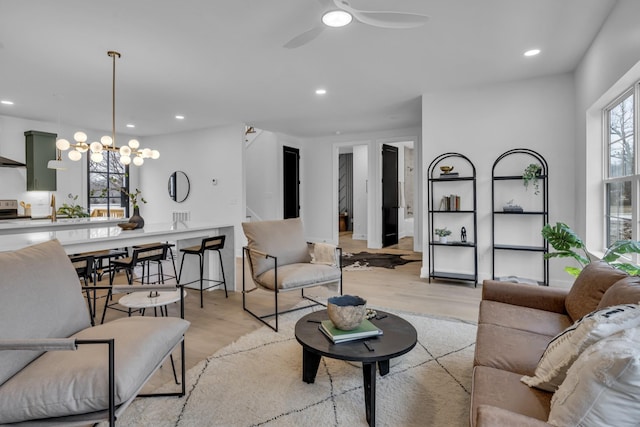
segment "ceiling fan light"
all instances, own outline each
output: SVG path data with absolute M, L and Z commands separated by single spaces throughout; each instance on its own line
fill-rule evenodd
M 322 17 L 322 22 L 326 25 L 330 27 L 342 27 L 347 25 L 351 22 L 353 18 L 351 14 L 343 10 L 333 10 L 325 13 Z

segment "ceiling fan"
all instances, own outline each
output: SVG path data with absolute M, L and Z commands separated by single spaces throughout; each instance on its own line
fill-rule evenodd
M 313 40 L 317 37 L 324 31 L 326 27 L 338 27 L 347 25 L 354 19 L 361 23 L 377 27 L 392 29 L 405 29 L 418 27 L 426 23 L 429 17 L 421 14 L 389 11 L 368 11 L 355 9 L 345 0 L 317 0 L 323 5 L 324 9 L 321 22 L 312 28 L 302 33 L 285 43 L 283 47 L 290 49 L 299 47 Z

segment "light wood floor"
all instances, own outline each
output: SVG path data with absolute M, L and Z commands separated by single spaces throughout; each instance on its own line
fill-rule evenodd
M 482 287 L 452 282 L 432 283 L 419 277 L 422 262 L 412 262 L 392 269 L 374 268 L 370 271 L 343 271 L 343 288 L 345 294 L 359 295 L 367 300 L 369 306 L 476 321 Z M 222 289 L 204 293 L 204 308 L 199 308 L 199 292 L 189 289 L 185 304 L 185 318 L 192 323 L 186 335 L 186 361 L 187 369 L 248 333 L 261 327 L 260 323 L 242 309 L 242 292 L 230 292 L 227 299 Z M 351 233 L 341 233 L 340 244 L 344 251 L 355 253 L 363 251 L 407 254 L 410 259 L 420 260 L 422 254 L 410 251 L 413 245 L 412 238 L 403 238 L 398 245 L 380 250 L 366 249 L 366 241 L 351 240 Z M 256 310 L 265 309 L 273 305 L 273 294 L 258 290 L 247 295 L 248 300 Z M 148 389 L 172 380 L 171 365 L 166 363 L 149 383 Z M 281 293 L 282 306 L 292 306 L 300 301 L 298 292 Z M 237 259 L 237 289 L 242 289 L 242 261 Z M 118 311 L 109 309 L 106 316 L 106 321 L 127 315 Z M 175 304 L 169 311 L 169 315 L 180 315 Z M 316 294 L 320 296 L 331 296 L 319 287 Z M 98 314 L 102 313 L 103 298 L 98 300 Z M 124 284 L 124 275 L 117 280 Z

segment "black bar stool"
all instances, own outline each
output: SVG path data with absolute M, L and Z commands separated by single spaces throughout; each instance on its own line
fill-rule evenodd
M 182 271 L 186 255 L 198 255 L 199 259 L 199 272 L 200 294 L 200 304 L 203 309 L 203 291 L 217 286 L 224 285 L 225 293 L 225 298 L 228 298 L 227 288 L 223 265 L 222 256 L 220 250 L 224 248 L 225 239 L 226 235 L 220 235 L 203 239 L 200 245 L 179 249 L 183 253 L 178 281 L 182 285 L 194 283 L 198 280 L 195 280 L 185 284 L 181 282 Z M 219 257 L 222 280 L 206 279 L 203 277 L 204 271 L 204 255 L 207 250 L 212 250 L 217 252 Z M 204 288 L 202 283 L 205 281 L 213 282 L 216 284 Z
M 133 249 L 132 255 L 124 258 L 110 259 L 110 279 L 109 286 L 112 287 L 114 278 L 118 270 L 125 270 L 129 286 L 134 283 L 134 268 L 138 265 L 142 266 L 141 284 L 145 285 L 145 277 L 147 284 L 151 283 L 150 276 L 150 272 L 151 262 L 156 262 L 158 267 L 158 281 L 154 283 L 164 283 L 164 278 L 162 262 L 166 257 L 167 251 L 167 245 L 162 243 L 154 246 L 147 246 Z M 107 307 L 121 311 L 125 312 L 112 306 L 118 303 L 108 304 L 112 296 L 112 290 L 109 289 L 105 303 L 101 321 L 103 324 Z
M 131 248 L 134 249 L 143 249 L 151 247 L 156 247 L 164 245 L 167 249 L 166 256 L 170 258 L 172 264 L 174 275 L 172 276 L 168 275 L 164 275 L 164 280 L 170 279 L 172 278 L 178 280 L 177 267 L 176 269 L 175 258 L 174 253 L 172 248 L 175 247 L 175 243 L 165 242 L 156 242 L 147 244 L 140 245 L 136 245 Z

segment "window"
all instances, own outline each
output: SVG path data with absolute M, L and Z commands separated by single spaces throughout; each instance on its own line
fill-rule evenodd
M 605 195 L 606 243 L 608 247 L 617 240 L 626 239 L 638 240 L 638 227 L 633 226 L 638 223 L 637 204 L 640 175 L 637 174 L 637 151 L 638 144 L 636 132 L 637 122 L 636 106 L 638 102 L 638 89 L 640 85 L 636 84 L 634 89 L 628 91 L 607 107 L 604 114 L 605 126 L 605 148 L 606 152 L 605 185 Z
M 91 216 L 100 216 L 129 217 L 129 199 L 121 189 L 124 189 L 128 194 L 129 188 L 129 181 L 128 177 L 129 167 L 124 165 L 119 162 L 120 153 L 116 152 L 103 152 L 104 157 L 102 162 L 96 163 L 87 158 L 88 164 L 88 177 L 89 201 L 88 205 Z

